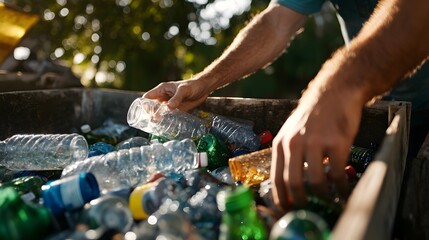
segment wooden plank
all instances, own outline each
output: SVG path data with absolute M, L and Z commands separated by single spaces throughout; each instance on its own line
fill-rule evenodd
M 408 171 L 407 176 L 408 179 L 404 179 L 403 200 L 402 208 L 398 209 L 400 211 L 397 218 L 398 224 L 398 231 L 402 236 L 406 236 L 406 239 L 429 239 L 429 163 L 429 133 L 425 139 L 416 158 L 408 159 L 407 166 Z
M 405 167 L 408 139 L 408 123 L 409 105 L 404 105 L 395 112 L 395 116 L 386 132 L 386 135 L 378 152 L 373 161 L 368 167 L 353 191 L 346 205 L 345 209 L 332 233 L 332 239 L 390 239 L 400 192 L 403 173 Z

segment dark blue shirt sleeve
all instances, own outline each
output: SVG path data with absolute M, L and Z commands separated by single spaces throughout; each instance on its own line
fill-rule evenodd
M 303 14 L 307 15 L 315 13 L 320 11 L 322 6 L 324 2 L 324 0 L 274 0 L 271 2 L 277 3 L 297 12 Z

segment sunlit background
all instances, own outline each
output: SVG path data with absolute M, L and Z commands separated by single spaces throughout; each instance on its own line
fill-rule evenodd
M 14 59 L 23 60 L 33 56 L 41 60 L 49 60 L 68 67 L 78 76 L 85 87 L 97 87 L 144 91 L 148 90 L 163 81 L 185 79 L 201 70 L 222 53 L 223 49 L 229 45 L 240 29 L 270 3 L 266 0 L 110 0 L 7 0 L 3 2 L 41 16 L 41 21 L 33 27 L 13 53 Z M 317 72 L 324 60 L 328 58 L 334 50 L 343 44 L 335 16 L 329 4 L 325 4 L 322 12 L 311 17 L 307 23 L 304 31 L 291 45 L 287 53 L 270 66 L 250 76 L 247 80 L 236 82 L 214 93 L 219 96 L 237 96 L 267 98 L 298 98 L 301 91 Z

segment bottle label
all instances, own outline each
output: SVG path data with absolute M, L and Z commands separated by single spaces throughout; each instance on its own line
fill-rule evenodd
M 81 207 L 84 203 L 81 190 L 80 187 L 80 183 L 81 179 L 79 175 L 76 175 L 61 184 L 60 189 L 61 197 L 66 208 L 68 208 L 72 209 Z

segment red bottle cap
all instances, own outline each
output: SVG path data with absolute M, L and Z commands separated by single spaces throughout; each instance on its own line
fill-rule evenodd
M 353 166 L 349 165 L 345 167 L 345 170 L 348 177 L 348 179 L 356 179 L 357 177 L 357 173 Z
M 263 145 L 269 143 L 273 140 L 273 136 L 271 132 L 268 130 L 266 130 L 262 132 L 259 135 L 259 136 L 261 140 L 261 145 Z

